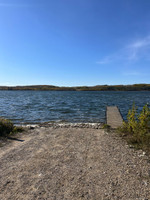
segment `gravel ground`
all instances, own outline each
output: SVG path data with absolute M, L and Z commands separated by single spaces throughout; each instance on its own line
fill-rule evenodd
M 150 163 L 148 157 L 141 151 L 136 151 L 128 147 L 125 142 L 115 135 L 115 133 L 108 133 L 101 129 L 72 127 L 50 127 L 37 127 L 34 129 L 29 130 L 21 136 L 22 141 L 13 141 L 0 148 L 0 200 L 89 200 L 87 199 L 96 200 L 146 200 L 150 199 Z

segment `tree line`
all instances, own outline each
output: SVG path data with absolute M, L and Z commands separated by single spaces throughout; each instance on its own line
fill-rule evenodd
M 90 86 L 86 86 L 68 87 L 62 87 L 50 85 L 40 85 L 22 86 L 0 86 L 0 90 L 35 90 L 44 91 L 48 90 L 49 91 L 150 91 L 150 84 L 134 84 L 132 85 L 102 85 Z

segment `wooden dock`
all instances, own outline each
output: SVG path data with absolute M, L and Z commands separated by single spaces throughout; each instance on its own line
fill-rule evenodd
M 123 119 L 117 106 L 107 106 L 106 113 L 106 118 L 107 122 L 106 123 L 110 126 L 112 127 L 110 128 L 116 128 L 122 125 Z

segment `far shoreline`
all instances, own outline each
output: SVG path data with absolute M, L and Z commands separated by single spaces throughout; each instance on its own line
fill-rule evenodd
M 87 86 L 72 86 L 74 87 L 63 86 L 45 85 L 37 85 L 19 86 L 0 86 L 0 90 L 17 91 L 19 90 L 24 91 L 150 91 L 150 84 L 134 84 L 130 85 L 105 85 Z

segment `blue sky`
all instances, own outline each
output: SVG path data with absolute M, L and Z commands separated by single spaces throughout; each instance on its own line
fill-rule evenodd
M 150 83 L 150 0 L 0 0 L 0 85 L 32 85 L 41 84 L 65 86 L 119 84 Z

